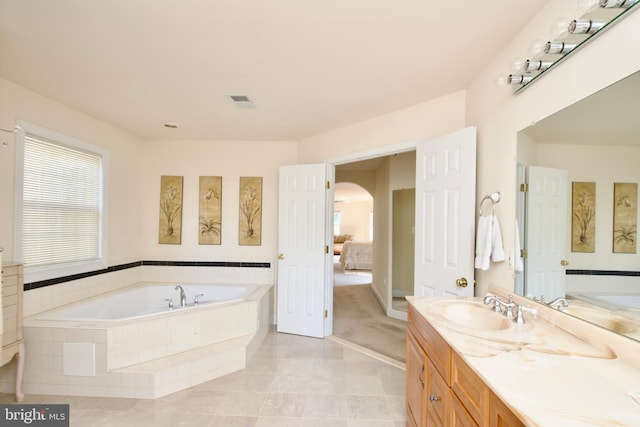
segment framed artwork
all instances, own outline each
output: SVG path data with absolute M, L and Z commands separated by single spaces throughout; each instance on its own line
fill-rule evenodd
M 222 180 L 222 176 L 199 176 L 199 224 L 198 243 L 202 245 L 221 245 L 221 224 Z
M 582 252 L 595 253 L 595 241 L 596 187 L 595 182 L 572 182 L 572 231 L 571 252 Z
M 183 182 L 183 176 L 161 176 L 159 228 L 159 244 L 181 244 Z
M 239 200 L 239 245 L 261 246 L 262 224 L 262 177 L 240 177 Z
M 638 183 L 614 183 L 613 229 L 613 253 L 636 253 L 637 213 L 638 187 Z

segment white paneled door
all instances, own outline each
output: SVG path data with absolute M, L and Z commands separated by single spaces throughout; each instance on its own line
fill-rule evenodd
M 539 297 L 543 296 L 548 300 L 565 296 L 566 285 L 565 280 L 566 269 L 567 233 L 567 200 L 568 172 L 564 170 L 532 166 L 528 166 L 527 171 L 528 190 L 525 197 L 526 211 L 526 236 L 525 247 L 527 254 L 525 261 L 525 289 L 526 295 Z
M 414 296 L 440 296 L 449 295 L 474 296 L 474 269 L 475 215 L 477 211 L 475 204 L 476 150 L 476 127 L 468 127 L 433 140 L 421 143 L 417 146 L 416 161 L 416 192 L 415 269 Z
M 327 165 L 323 164 L 282 166 L 280 170 L 279 199 L 279 246 L 277 284 L 277 331 L 282 332 L 317 337 L 325 337 L 325 295 L 327 291 L 327 263 L 332 262 L 333 253 L 326 252 L 327 195 L 331 193 L 327 188 Z

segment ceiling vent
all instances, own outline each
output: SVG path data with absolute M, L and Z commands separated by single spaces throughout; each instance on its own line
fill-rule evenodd
M 252 101 L 251 101 L 247 95 L 229 95 L 230 99 L 235 103 L 237 107 L 242 108 L 256 108 Z

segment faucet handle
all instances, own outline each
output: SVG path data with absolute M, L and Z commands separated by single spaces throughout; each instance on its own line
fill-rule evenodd
M 168 305 L 169 309 L 173 309 L 173 303 L 172 298 L 165 298 L 164 301 L 168 302 Z
M 196 294 L 194 298 L 194 305 L 198 305 L 199 303 L 199 297 L 203 297 L 204 295 L 204 293 L 199 293 L 201 294 Z
M 534 308 L 521 305 L 518 305 L 516 315 L 514 319 L 513 320 L 514 322 L 519 324 L 523 324 L 525 323 L 524 316 L 524 312 L 529 312 L 527 313 L 531 314 L 534 319 L 537 318 L 538 311 Z

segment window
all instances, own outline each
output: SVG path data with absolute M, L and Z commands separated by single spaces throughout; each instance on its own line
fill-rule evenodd
M 334 235 L 338 235 L 341 234 L 341 213 L 340 211 L 336 211 L 335 213 L 334 211 Z
M 23 263 L 29 281 L 40 280 L 88 271 L 106 267 L 103 242 L 104 208 L 103 201 L 106 151 L 66 136 L 31 125 L 21 125 L 24 130 L 20 132 L 21 148 L 23 158 L 22 179 L 18 179 L 22 196 L 17 231 L 16 252 Z

